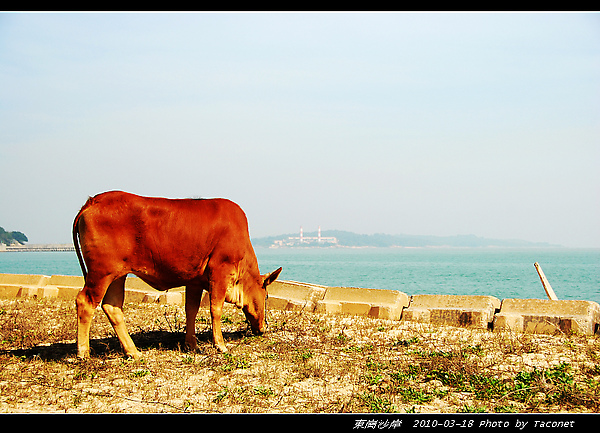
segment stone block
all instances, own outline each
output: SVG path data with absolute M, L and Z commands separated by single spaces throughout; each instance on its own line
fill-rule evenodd
M 185 305 L 185 300 L 184 293 L 180 292 L 169 291 L 159 295 L 157 302 L 160 304 Z
M 70 287 L 58 286 L 57 289 L 58 289 L 58 293 L 57 298 L 60 299 L 70 299 L 74 300 L 83 287 L 84 286 L 78 287 Z
M 8 299 L 15 298 L 20 295 L 19 294 L 21 287 L 17 286 L 0 285 L 0 298 L 6 298 Z
M 27 297 L 36 298 L 38 293 L 38 287 L 27 286 L 25 287 L 20 287 L 18 293 L 17 292 L 17 297 Z
M 0 297 L 9 298 L 33 296 L 37 296 L 37 289 L 46 285 L 50 277 L 43 275 L 13 274 L 0 274 Z
M 143 298 L 141 302 L 146 303 L 158 303 L 161 295 L 161 292 L 156 291 L 155 293 L 153 292 L 147 292 Z
M 271 309 L 286 310 L 302 310 L 311 312 L 315 310 L 316 305 L 319 300 L 323 299 L 326 289 L 324 286 L 315 285 L 290 281 L 279 281 L 275 280 L 268 288 L 267 308 Z
M 126 290 L 138 290 L 140 291 L 153 292 L 157 290 L 145 282 L 140 278 L 131 274 L 126 278 L 125 287 Z M 186 287 L 179 287 L 175 288 L 169 289 L 170 291 L 179 290 L 184 290 Z
M 125 291 L 124 298 L 124 303 L 140 303 L 144 302 L 146 297 L 148 296 L 148 292 L 143 290 L 126 289 Z
M 58 296 L 59 290 L 57 287 L 53 286 L 44 286 L 38 288 L 37 291 L 36 297 L 39 298 L 57 298 Z
M 404 309 L 402 316 L 402 321 L 411 321 L 436 325 L 442 325 L 462 327 L 480 328 L 487 329 L 493 321 L 495 312 L 500 308 L 501 303 L 499 299 L 489 296 L 445 295 L 412 295 L 408 308 Z
M 138 277 L 130 275 L 126 278 L 125 285 L 125 290 L 134 290 L 147 292 L 150 291 L 155 291 L 155 289 L 153 288 Z
M 83 276 L 70 276 L 58 275 L 54 275 L 49 278 L 48 285 L 55 286 L 59 288 L 67 287 L 72 288 L 76 288 L 80 290 L 83 288 L 85 282 Z
M 84 287 L 84 276 L 74 276 L 54 275 L 49 278 L 47 286 L 49 293 L 56 293 L 56 298 L 61 299 L 75 299 L 77 295 Z
M 47 284 L 50 277 L 43 275 L 21 274 L 0 274 L 0 287 L 5 286 L 29 286 L 38 287 Z
M 353 315 L 368 316 L 373 306 L 369 303 L 361 302 L 345 302 L 344 301 L 340 302 L 340 313 L 343 314 Z
M 600 306 L 597 302 L 577 300 L 551 300 L 529 299 L 504 299 L 500 311 L 494 318 L 494 331 L 506 331 L 530 333 L 553 334 L 558 332 L 591 335 L 598 332 L 600 321 Z
M 323 299 L 317 302 L 315 311 L 319 313 L 346 314 L 367 316 L 375 318 L 397 320 L 401 317 L 403 308 L 408 306 L 409 298 L 405 293 L 393 290 L 356 288 L 344 287 L 327 287 Z

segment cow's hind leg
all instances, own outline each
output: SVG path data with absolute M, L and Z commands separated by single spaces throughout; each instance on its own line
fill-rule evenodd
M 95 310 L 101 302 L 110 283 L 110 277 L 99 278 L 97 279 L 88 274 L 84 287 L 79 293 L 76 298 L 77 316 L 78 320 L 77 343 L 77 357 L 83 359 L 88 358 L 90 350 L 89 339 L 90 329 Z
M 126 275 L 116 279 L 110 284 L 102 302 L 102 307 L 109 320 L 113 327 L 122 346 L 126 356 L 138 360 L 140 355 L 127 330 L 122 309 L 124 298 L 124 287 Z
M 76 298 L 77 316 L 78 320 L 77 343 L 77 354 L 78 358 L 84 359 L 89 357 L 90 346 L 89 345 L 89 338 L 91 323 L 94 313 L 95 308 L 89 297 L 85 288 L 81 291 L 80 291 Z

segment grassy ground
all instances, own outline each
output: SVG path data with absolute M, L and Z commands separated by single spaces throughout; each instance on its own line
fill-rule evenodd
M 243 313 L 228 306 L 223 321 L 224 335 L 230 351 L 224 355 L 215 352 L 210 340 L 210 320 L 207 310 L 201 308 L 197 323 L 199 351 L 192 354 L 182 350 L 185 314 L 182 307 L 153 304 L 128 304 L 125 311 L 132 337 L 143 354 L 141 362 L 125 360 L 108 321 L 99 309 L 92 327 L 92 358 L 86 361 L 78 361 L 75 356 L 76 317 L 72 300 L 0 300 L 0 412 L 139 413 L 166 412 L 292 412 L 296 413 L 383 412 L 457 413 L 464 412 L 598 412 L 600 405 L 600 341 L 597 336 L 511 334 L 353 317 L 279 311 L 268 311 L 269 332 L 258 338 L 247 333 Z

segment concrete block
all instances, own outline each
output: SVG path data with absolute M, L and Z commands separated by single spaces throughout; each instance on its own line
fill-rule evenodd
M 59 299 L 74 299 L 84 286 L 84 280 L 83 276 L 74 276 L 54 275 L 49 278 L 47 286 L 48 293 L 56 293 L 55 297 Z
M 342 305 L 340 301 L 329 301 L 323 300 L 318 302 L 314 311 L 317 313 L 326 314 L 342 314 Z
M 75 300 L 76 297 L 83 287 L 63 287 L 59 286 L 58 288 L 57 286 L 58 292 L 57 298 L 60 299 L 70 299 Z
M 315 310 L 316 304 L 325 295 L 326 289 L 324 286 L 315 285 L 290 281 L 279 281 L 275 280 L 268 288 L 267 308 L 282 310 L 303 310 L 311 312 Z
M 185 298 L 183 292 L 176 292 L 171 291 L 160 294 L 157 302 L 160 304 L 185 305 Z
M 368 316 L 371 310 L 372 306 L 370 303 L 360 302 L 340 302 L 341 311 L 340 309 L 341 314 Z
M 45 286 L 43 287 L 39 287 L 37 290 L 37 298 L 57 298 L 58 296 L 59 290 L 57 287 L 53 286 Z
M 210 307 L 210 296 L 208 292 L 206 291 L 204 291 L 202 295 L 200 306 L 203 307 Z
M 409 298 L 405 293 L 393 290 L 356 288 L 344 287 L 328 287 L 322 300 L 318 301 L 315 310 L 317 313 L 345 314 L 369 316 L 374 318 L 398 320 L 402 316 L 402 311 L 409 303 Z
M 10 299 L 15 298 L 18 296 L 21 289 L 22 288 L 18 286 L 14 286 L 0 285 L 0 298 Z
M 130 275 L 126 278 L 125 285 L 125 289 L 130 290 L 145 291 L 145 292 L 152 291 L 157 290 L 146 283 L 138 277 Z
M 46 285 L 50 277 L 43 275 L 19 274 L 0 274 L 0 287 L 5 286 L 23 286 L 21 287 L 30 286 L 38 287 L 41 285 Z
M 0 297 L 9 298 L 33 296 L 37 296 L 37 289 L 40 287 L 45 286 L 50 278 L 49 276 L 41 275 L 15 274 L 0 274 Z
M 15 297 L 19 297 L 44 298 L 56 298 L 58 294 L 58 288 L 51 286 L 33 287 L 30 286 L 26 287 L 21 287 Z
M 148 292 L 143 290 L 137 290 L 127 289 L 125 290 L 124 299 L 124 303 L 139 303 L 144 302 L 144 301 L 148 294 Z
M 125 288 L 127 290 L 136 290 L 150 292 L 156 291 L 156 289 L 151 286 L 138 277 L 133 275 L 128 275 L 127 279 L 126 277 Z M 175 290 L 183 290 L 186 288 L 184 287 L 175 288 L 169 289 L 170 291 Z
M 494 318 L 494 331 L 506 331 L 532 333 L 553 334 L 557 332 L 568 333 L 572 332 L 587 335 L 591 335 L 597 332 L 600 325 L 600 306 L 597 302 L 576 300 L 550 300 L 528 299 L 504 299 L 500 311 Z
M 72 288 L 76 288 L 80 291 L 83 287 L 85 282 L 83 276 L 70 276 L 58 275 L 54 275 L 49 278 L 48 285 L 57 286 L 59 289 L 65 287 Z
M 36 298 L 38 293 L 38 287 L 27 286 L 25 287 L 20 287 L 16 297 L 27 297 Z
M 435 295 L 415 295 L 411 297 L 410 305 L 402 312 L 402 320 L 438 325 L 442 325 L 477 328 L 487 328 L 493 321 L 495 312 L 500 308 L 501 303 L 499 299 L 491 296 Z
M 161 293 L 157 291 L 155 292 L 157 293 L 150 292 L 146 293 L 141 302 L 148 303 L 155 303 L 159 302 L 159 297 L 160 299 Z

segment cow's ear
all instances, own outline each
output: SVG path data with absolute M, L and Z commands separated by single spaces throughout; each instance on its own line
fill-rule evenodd
M 281 267 L 276 270 L 264 276 L 263 285 L 263 286 L 266 290 L 266 287 L 277 279 L 282 270 L 282 268 Z

